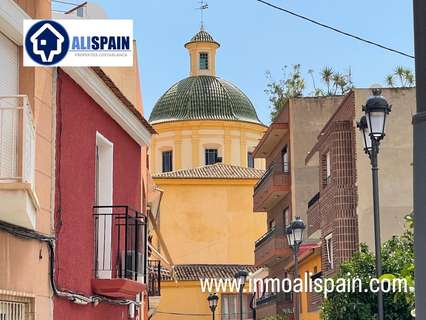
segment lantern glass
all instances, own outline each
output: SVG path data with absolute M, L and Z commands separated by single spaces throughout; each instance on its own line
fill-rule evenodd
M 241 270 L 235 274 L 235 278 L 237 279 L 239 284 L 242 286 L 244 286 L 246 281 L 246 279 L 248 275 L 247 271 L 243 270 Z
M 210 308 L 218 306 L 217 305 L 218 301 L 218 297 L 215 295 L 211 295 L 213 296 L 210 296 L 208 300 L 209 304 L 209 306 Z
M 303 238 L 303 229 L 299 228 L 297 228 L 293 230 L 294 237 L 294 241 L 296 244 L 300 244 L 302 242 Z
M 384 110 L 377 110 L 371 111 L 367 113 L 368 123 L 368 128 L 371 134 L 376 138 L 382 138 L 384 135 L 384 131 L 386 114 L 386 110 L 382 109 Z
M 364 143 L 364 148 L 366 151 L 371 150 L 372 146 L 372 144 L 369 127 L 367 126 L 361 129 L 362 131 Z
M 294 246 L 295 243 L 294 238 L 294 234 L 292 228 L 291 230 L 291 226 L 288 226 L 286 232 L 288 243 L 290 246 Z

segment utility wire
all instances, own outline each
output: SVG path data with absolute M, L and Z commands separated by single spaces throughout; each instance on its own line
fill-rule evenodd
M 321 27 L 328 29 L 354 39 L 392 52 L 398 54 L 414 59 L 415 57 L 407 53 L 391 48 L 370 40 L 361 37 L 347 32 L 342 30 L 325 24 L 315 20 L 302 15 L 289 10 L 278 6 L 266 1 L 262 0 L 255 0 L 265 5 L 294 16 L 299 18 L 310 22 Z
M 76 6 L 81 5 L 77 3 L 75 3 L 64 1 L 56 0 L 52 0 L 52 2 L 64 4 Z

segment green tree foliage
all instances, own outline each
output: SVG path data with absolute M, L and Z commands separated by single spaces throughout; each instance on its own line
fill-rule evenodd
M 412 320 L 412 313 L 414 306 L 414 262 L 413 243 L 412 218 L 410 215 L 407 219 L 408 230 L 402 236 L 395 236 L 384 244 L 382 248 L 382 257 L 384 278 L 392 279 L 395 278 L 402 278 L 406 279 L 412 291 L 408 293 L 384 293 L 384 300 L 385 320 Z M 372 320 L 376 319 L 377 301 L 377 294 L 370 292 L 359 292 L 344 293 L 332 292 L 323 303 L 322 314 L 322 318 L 328 320 Z M 354 277 L 362 278 L 363 288 L 368 288 L 370 279 L 375 277 L 375 257 L 365 244 L 360 247 L 360 252 L 355 254 L 350 260 L 342 264 L 339 272 L 335 278 L 351 279 Z
M 293 98 L 305 96 L 321 96 L 342 95 L 348 92 L 353 86 L 351 80 L 350 71 L 346 74 L 340 72 L 336 72 L 330 67 L 324 67 L 319 74 L 320 81 L 316 81 L 315 77 L 315 73 L 313 69 L 307 71 L 311 78 L 313 91 L 308 94 L 305 91 L 305 80 L 302 73 L 300 64 L 296 64 L 291 67 L 289 73 L 287 65 L 283 69 L 283 75 L 282 79 L 277 81 L 273 79 L 270 72 L 266 73 L 268 83 L 265 91 L 269 97 L 272 121 L 290 98 Z M 318 86 L 320 84 L 326 87 Z
M 279 112 L 287 102 L 290 98 L 302 96 L 305 88 L 305 81 L 301 74 L 300 68 L 300 64 L 292 65 L 292 69 L 290 73 L 287 73 L 287 66 L 284 67 L 283 72 L 283 78 L 278 81 L 273 80 L 270 72 L 269 71 L 266 73 L 268 81 L 267 88 L 265 91 L 269 96 L 269 100 L 271 104 L 271 118 L 274 119 Z
M 394 71 L 390 74 L 386 76 L 385 81 L 386 85 L 393 88 L 403 88 L 414 87 L 415 85 L 415 77 L 413 73 L 410 69 L 402 67 L 403 66 L 397 66 Z

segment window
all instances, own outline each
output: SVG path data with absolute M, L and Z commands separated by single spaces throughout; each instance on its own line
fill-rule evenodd
M 34 319 L 34 301 L 33 299 L 21 296 L 9 295 L 0 295 L 0 320 L 25 320 Z
M 199 58 L 199 66 L 200 70 L 208 70 L 208 53 L 200 53 Z
M 288 150 L 287 146 L 285 146 L 282 151 L 282 168 L 284 173 L 288 173 L 289 171 L 289 163 L 288 154 Z
M 248 152 L 247 157 L 247 161 L 249 169 L 250 168 L 254 168 L 254 159 L 253 152 Z
M 326 154 L 326 184 L 329 184 L 331 180 L 331 158 L 329 150 Z
M 240 318 L 240 300 L 238 294 L 223 294 L 221 297 L 222 315 L 221 319 L 226 320 L 236 320 Z M 252 309 L 250 307 L 251 295 L 247 294 L 243 294 L 243 319 L 253 319 Z
M 333 269 L 334 267 L 334 263 L 333 249 L 332 234 L 330 234 L 325 237 L 326 252 L 327 254 L 327 259 L 330 269 Z
M 205 164 L 208 165 L 214 164 L 218 162 L 218 150 L 216 149 L 205 149 Z
M 168 172 L 173 171 L 173 152 L 171 151 L 165 151 L 163 152 L 162 153 L 162 172 Z
M 290 215 L 289 208 L 286 208 L 283 213 L 283 218 L 284 226 L 288 226 L 290 223 Z

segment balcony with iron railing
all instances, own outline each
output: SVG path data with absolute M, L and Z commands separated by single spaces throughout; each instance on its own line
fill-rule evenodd
M 264 294 L 256 300 L 256 315 L 260 318 L 277 315 L 278 314 L 287 316 L 292 320 L 293 310 L 293 304 L 292 293 L 276 292 L 277 293 L 269 292 Z
M 277 203 L 287 195 L 291 188 L 289 167 L 287 163 L 273 163 L 266 171 L 265 173 L 255 186 L 254 188 L 253 203 L 255 212 L 262 212 L 267 211 L 274 207 Z
M 93 209 L 95 240 L 94 246 L 95 250 L 95 261 L 94 276 L 92 280 L 92 288 L 95 293 L 116 298 L 134 298 L 139 293 L 145 291 L 148 282 L 147 247 L 147 217 L 142 213 L 127 206 L 94 206 Z
M 9 223 L 27 228 L 34 229 L 36 226 L 36 213 L 39 206 L 38 200 L 35 191 L 35 145 L 36 136 L 32 113 L 27 95 L 14 95 L 12 96 L 0 96 L 0 204 L 0 220 Z
M 291 255 L 291 250 L 287 243 L 287 240 L 284 234 L 284 228 L 279 228 L 273 227 L 255 242 L 255 265 L 258 267 L 271 266 L 275 264 L 285 258 Z
M 148 303 L 149 301 L 148 315 L 150 316 L 154 315 L 159 307 L 160 303 L 161 291 L 161 262 L 158 260 L 148 260 L 148 292 L 149 298 Z

